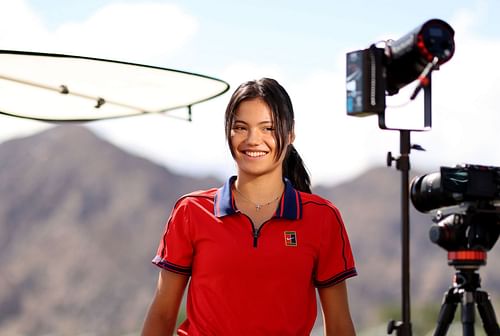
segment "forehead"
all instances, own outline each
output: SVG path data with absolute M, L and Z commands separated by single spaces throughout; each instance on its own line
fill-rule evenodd
M 261 98 L 251 98 L 243 101 L 239 104 L 235 112 L 235 121 L 259 121 L 257 122 L 267 121 L 272 122 L 272 111 L 266 102 Z

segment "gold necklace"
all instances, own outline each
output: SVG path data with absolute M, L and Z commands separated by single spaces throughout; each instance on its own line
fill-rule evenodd
M 236 186 L 234 186 L 235 191 L 245 200 L 255 206 L 256 210 L 256 211 L 260 211 L 261 208 L 269 205 L 273 203 L 278 200 L 281 196 L 283 194 L 278 195 L 277 197 L 272 200 L 268 202 L 263 204 L 259 204 L 255 203 L 240 192 Z

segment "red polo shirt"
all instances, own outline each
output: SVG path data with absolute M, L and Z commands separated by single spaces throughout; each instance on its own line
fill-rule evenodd
M 356 274 L 353 256 L 347 234 L 338 209 L 330 202 L 316 195 L 296 191 L 289 181 L 285 181 L 285 191 L 273 217 L 256 231 L 250 219 L 236 208 L 231 186 L 236 177 L 231 177 L 222 188 L 196 192 L 182 197 L 175 205 L 153 263 L 167 270 L 191 276 L 187 300 L 187 318 L 178 329 L 178 335 L 252 335 L 309 335 L 317 316 L 315 288 L 334 285 Z

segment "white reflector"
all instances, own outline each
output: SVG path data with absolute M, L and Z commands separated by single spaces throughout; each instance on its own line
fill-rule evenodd
M 224 81 L 202 75 L 152 66 L 79 56 L 0 50 L 0 113 L 13 116 L 51 122 L 80 121 L 88 121 L 131 116 L 149 113 L 160 113 L 184 107 L 189 108 L 193 105 L 221 95 L 229 89 L 229 85 Z

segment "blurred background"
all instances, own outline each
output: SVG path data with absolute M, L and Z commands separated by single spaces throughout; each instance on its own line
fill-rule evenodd
M 494 23 L 500 11 L 497 1 L 427 1 L 413 2 L 391 1 L 272 1 L 208 2 L 194 1 L 98 1 L 14 0 L 0 3 L 0 49 L 59 53 L 111 59 L 164 67 L 208 75 L 227 81 L 233 91 L 241 82 L 265 76 L 276 78 L 291 93 L 296 115 L 296 145 L 310 171 L 315 192 L 332 200 L 342 211 L 357 260 L 359 276 L 349 281 L 351 308 L 359 335 L 384 335 L 388 320 L 400 318 L 400 172 L 385 166 L 386 151 L 399 152 L 399 133 L 379 130 L 375 117 L 359 118 L 347 117 L 345 110 L 345 54 L 381 40 L 398 39 L 427 20 L 437 18 L 447 21 L 455 31 L 456 55 L 433 75 L 433 130 L 412 133 L 412 140 L 427 150 L 411 152 L 412 176 L 437 171 L 439 167 L 465 163 L 500 166 L 498 99 L 500 72 L 495 64 L 500 47 L 500 27 Z M 155 287 L 158 270 L 150 262 L 173 203 L 182 193 L 219 185 L 235 170 L 224 140 L 223 116 L 230 92 L 193 108 L 193 122 L 155 115 L 64 126 L 0 116 L 0 335 L 137 335 Z M 451 285 L 453 270 L 447 263 L 445 251 L 427 239 L 432 216 L 411 211 L 411 283 L 414 335 L 424 335 L 432 330 L 444 291 Z M 500 296 L 499 250 L 497 246 L 488 254 L 488 264 L 481 268 L 484 289 L 489 292 L 498 312 Z M 403 107 L 386 109 L 391 123 L 419 126 L 423 106 L 417 101 Z

